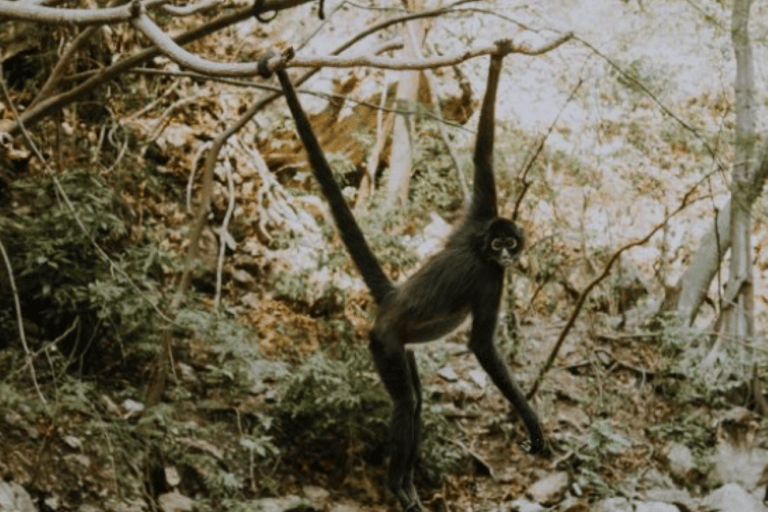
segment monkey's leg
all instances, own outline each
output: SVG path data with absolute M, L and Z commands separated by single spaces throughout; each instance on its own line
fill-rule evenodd
M 401 343 L 390 332 L 379 336 L 373 331 L 370 336 L 370 350 L 379 375 L 393 402 L 390 430 L 392 447 L 388 471 L 388 486 L 397 498 L 404 512 L 418 512 L 423 510 L 412 482 L 412 464 L 414 456 L 417 427 L 416 415 L 420 405 L 420 400 L 417 396 L 405 351 Z
M 421 430 L 422 424 L 421 420 L 422 398 L 420 381 L 413 351 L 406 349 L 406 355 L 411 381 L 413 385 L 416 396 L 416 407 L 414 421 L 414 432 L 410 456 L 407 462 L 408 471 L 405 476 L 404 486 L 407 492 L 412 496 L 413 500 L 418 502 L 418 495 L 413 481 L 416 463 L 419 456 L 419 449 L 421 437 Z
M 475 355 L 481 365 L 493 382 L 506 398 L 514 407 L 526 426 L 530 439 L 530 447 L 526 450 L 530 453 L 537 453 L 542 451 L 545 447 L 542 429 L 536 413 L 529 405 L 524 394 L 513 380 L 507 366 L 501 358 L 492 341 L 478 337 L 470 342 L 469 347 Z

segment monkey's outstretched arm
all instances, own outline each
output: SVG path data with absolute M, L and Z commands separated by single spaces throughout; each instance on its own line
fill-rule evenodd
M 473 308 L 473 319 L 471 335 L 469 346 L 483 368 L 491 378 L 491 380 L 513 406 L 523 421 L 529 434 L 530 444 L 529 453 L 537 453 L 542 451 L 545 447 L 543 432 L 538 417 L 527 401 L 524 394 L 514 381 L 507 366 L 499 354 L 493 342 L 493 338 L 499 306 L 499 299 L 494 306 L 486 304 L 478 308 Z
M 384 272 L 367 243 L 333 176 L 331 169 L 306 115 L 300 104 L 295 90 L 285 69 L 281 67 L 276 70 L 290 110 L 294 118 L 299 136 L 305 148 L 311 166 L 324 194 L 330 205 L 331 211 L 345 245 L 376 302 L 380 303 L 394 290 L 394 286 Z
M 476 144 L 474 156 L 475 171 L 472 202 L 469 213 L 470 218 L 489 218 L 498 216 L 496 191 L 493 164 L 495 121 L 495 105 L 499 80 L 501 72 L 503 57 L 499 55 L 491 55 L 487 85 L 479 117 Z

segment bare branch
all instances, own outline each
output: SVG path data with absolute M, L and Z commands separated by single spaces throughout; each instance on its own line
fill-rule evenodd
M 0 132 L 6 132 L 11 135 L 16 134 L 23 123 L 32 123 L 42 118 L 51 111 L 62 107 L 74 101 L 122 73 L 158 55 L 160 51 L 153 47 L 127 57 L 101 70 L 73 88 L 41 101 L 25 110 L 18 121 L 0 121 Z M 173 38 L 177 44 L 184 45 L 253 16 L 255 12 L 263 13 L 271 11 L 288 9 L 308 2 L 312 0 L 266 0 L 256 8 L 252 7 L 240 9 L 221 16 Z M 455 6 L 476 1 L 477 0 L 459 0 L 449 6 L 437 9 L 387 19 L 369 27 L 332 50 L 331 55 L 338 55 L 358 42 L 370 35 L 394 25 L 413 19 L 435 17 L 455 11 Z M 321 68 L 313 68 L 295 80 L 297 86 L 303 83 L 316 73 Z M 264 99 L 264 106 L 282 95 L 277 93 Z M 24 5 L 35 5 L 30 1 L 25 1 Z M 0 8 L 0 18 L 4 14 Z M 4 0 L 5 4 L 12 3 Z
M 129 21 L 132 17 L 131 10 L 132 6 L 130 3 L 121 6 L 98 9 L 80 9 L 49 7 L 16 1 L 0 0 L 0 17 L 41 23 L 87 25 L 111 24 Z M 150 8 L 167 2 L 169 0 L 145 0 L 143 8 Z
M 87 28 L 80 33 L 70 44 L 61 56 L 48 78 L 31 103 L 30 106 L 34 105 L 49 96 L 62 80 L 66 69 L 73 59 L 75 54 L 99 29 L 98 24 Z
M 259 74 L 259 63 L 225 63 L 208 60 L 189 52 L 177 44 L 150 19 L 147 15 L 142 13 L 131 19 L 131 25 L 143 34 L 166 56 L 181 66 L 201 73 L 219 76 L 239 77 L 248 76 L 254 76 Z
M 526 55 L 540 55 L 558 47 L 571 38 L 573 33 L 567 33 L 537 48 L 531 48 L 525 45 L 516 45 L 512 40 L 502 40 L 496 44 L 469 50 L 458 55 L 428 59 L 396 59 L 385 57 L 376 57 L 375 54 L 393 48 L 391 44 L 356 56 L 346 57 L 325 56 L 312 58 L 288 57 L 288 51 L 284 55 L 283 64 L 287 67 L 310 67 L 314 68 L 327 67 L 345 68 L 350 67 L 372 67 L 401 70 L 421 70 L 455 65 L 467 60 L 484 55 L 518 53 Z M 179 65 L 201 73 L 219 76 L 240 77 L 253 76 L 261 74 L 260 63 L 221 63 L 202 58 L 187 51 L 177 44 L 167 35 L 145 14 L 140 14 L 131 20 L 132 25 L 150 39 L 161 52 Z M 275 62 L 267 66 L 272 69 L 281 63 Z
M 181 17 L 199 13 L 223 3 L 223 0 L 203 0 L 197 3 L 191 3 L 184 6 L 164 5 L 160 6 L 162 11 L 172 16 Z
M 335 57 L 331 56 L 303 58 L 298 56 L 286 63 L 286 67 L 333 67 L 337 68 L 358 67 L 370 67 L 400 70 L 421 70 L 452 66 L 473 58 L 486 55 L 506 55 L 512 53 L 534 56 L 546 53 L 558 47 L 573 37 L 573 33 L 569 32 L 534 49 L 526 45 L 517 45 L 511 41 L 505 40 L 503 45 L 495 44 L 469 50 L 457 55 L 426 59 L 398 59 L 371 56 L 371 52 L 355 56 L 345 57 Z

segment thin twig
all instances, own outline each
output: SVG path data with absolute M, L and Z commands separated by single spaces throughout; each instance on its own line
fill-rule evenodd
M 31 377 L 35 388 L 40 398 L 44 405 L 48 405 L 47 401 L 40 388 L 37 378 L 34 364 L 31 364 L 32 358 L 32 354 L 29 348 L 26 338 L 23 323 L 23 319 L 20 301 L 14 278 L 12 266 L 5 249 L 4 244 L 0 240 L 0 252 L 2 254 L 13 296 L 20 339 L 25 352 L 25 360 L 29 363 Z
M 52 341 L 45 343 L 46 344 L 32 354 L 32 359 L 26 361 L 24 365 L 16 371 L 19 372 L 25 370 L 28 365 L 32 364 L 32 360 L 36 359 L 42 353 L 48 354 L 51 348 L 56 346 L 61 341 L 71 334 L 79 325 L 80 320 L 80 316 L 76 316 L 72 324 L 62 333 Z M 13 371 L 10 375 L 14 375 Z
M 328 100 L 339 100 L 361 106 L 367 107 L 373 110 L 381 110 L 388 113 L 416 116 L 436 121 L 460 130 L 470 131 L 467 127 L 451 121 L 446 120 L 432 113 L 419 109 L 414 110 L 392 107 L 388 107 L 382 103 L 376 104 L 364 100 L 360 100 L 343 94 L 310 90 L 304 88 L 300 88 L 295 91 L 299 94 L 309 95 Z M 283 94 L 280 87 L 250 80 L 224 77 L 214 77 L 190 71 L 164 70 L 145 68 L 136 68 L 129 71 L 129 73 L 181 77 L 187 77 L 205 82 L 212 81 L 242 87 L 252 88 L 277 93 L 276 98 Z M 135 118 L 136 114 L 130 117 Z M 302 76 L 297 82 L 303 78 Z
M 67 66 L 74 57 L 75 53 L 87 42 L 90 41 L 93 36 L 101 27 L 101 25 L 89 26 L 84 30 L 73 40 L 59 59 L 46 81 L 40 89 L 33 100 L 27 108 L 33 106 L 49 96 L 50 94 L 62 80 Z
M 219 252 L 217 264 L 216 279 L 216 288 L 214 300 L 214 307 L 219 308 L 221 297 L 223 264 L 227 248 L 235 250 L 235 242 L 232 236 L 228 231 L 229 223 L 235 207 L 235 197 L 236 195 L 231 165 L 228 163 L 225 167 L 227 181 L 228 203 L 224 218 L 220 226 L 216 230 L 219 240 Z
M 581 77 L 578 82 L 574 87 L 548 128 L 547 132 L 541 138 L 533 154 L 524 167 L 519 180 L 523 183 L 523 188 L 517 196 L 511 217 L 516 221 L 518 212 L 525 194 L 530 186 L 531 182 L 527 180 L 527 176 L 533 165 L 543 150 L 546 141 L 552 132 L 565 108 L 570 104 L 578 90 L 585 81 Z
M 659 223 L 652 228 L 649 233 L 640 239 L 628 243 L 616 250 L 604 267 L 601 273 L 588 284 L 581 293 L 572 312 L 560 334 L 548 358 L 539 373 L 530 390 L 526 395 L 529 400 L 535 395 L 545 375 L 551 367 L 562 345 L 573 326 L 587 298 L 593 289 L 608 276 L 613 265 L 626 250 L 646 243 L 676 215 L 701 198 L 690 199 L 698 185 L 698 183 L 684 195 L 678 208 L 668 215 Z

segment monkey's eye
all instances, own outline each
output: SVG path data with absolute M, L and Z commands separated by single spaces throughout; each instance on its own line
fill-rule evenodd
M 516 249 L 518 245 L 518 241 L 516 239 L 512 238 L 513 239 L 510 239 L 507 245 L 510 250 Z
M 503 245 L 501 240 L 499 239 L 493 239 L 491 243 L 491 246 L 492 250 L 497 251 L 501 250 L 501 249 Z

